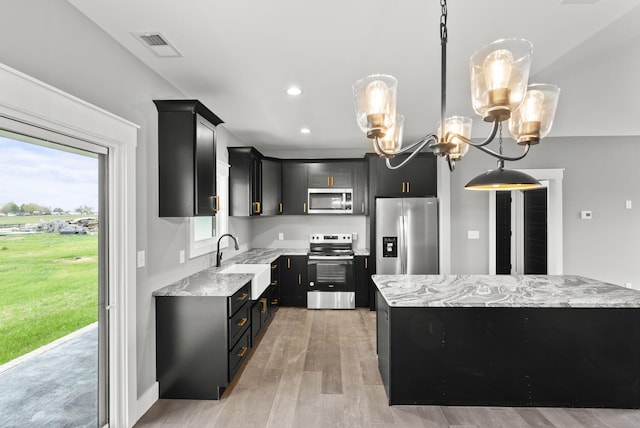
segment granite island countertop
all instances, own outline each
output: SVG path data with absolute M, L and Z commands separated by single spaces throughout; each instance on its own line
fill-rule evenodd
M 631 308 L 640 308 L 640 291 L 627 288 L 576 275 L 373 275 L 372 279 L 382 296 L 391 307 L 559 307 L 582 308 L 587 307 L 610 308 L 624 307 Z
M 231 296 L 245 284 L 252 279 L 253 274 L 221 273 L 220 271 L 234 264 L 270 264 L 281 256 L 286 255 L 294 256 L 299 255 L 306 256 L 309 248 L 254 248 L 223 261 L 221 267 L 210 267 L 152 292 L 154 296 L 203 296 L 226 297 Z M 369 256 L 369 249 L 358 249 L 354 250 L 356 256 Z

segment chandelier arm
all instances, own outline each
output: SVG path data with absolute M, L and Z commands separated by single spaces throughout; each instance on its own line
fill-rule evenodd
M 502 155 L 482 146 L 472 146 L 502 161 L 515 161 L 523 159 L 527 155 L 531 144 L 527 143 L 524 148 L 523 154 L 519 156 L 510 157 Z
M 402 167 L 416 156 L 429 142 L 431 138 L 426 138 L 428 139 L 423 139 L 418 142 L 413 144 L 412 147 L 419 143 L 420 147 L 414 151 L 403 161 L 399 164 L 394 166 L 390 163 L 390 159 L 388 156 L 386 159 L 386 164 L 387 168 L 394 170 L 394 169 L 398 169 Z
M 417 141 L 408 146 L 404 147 L 396 152 L 392 153 L 395 154 L 401 154 L 410 151 L 415 147 L 421 146 L 415 151 L 420 151 L 425 145 L 425 143 L 430 143 L 428 142 L 437 140 L 437 136 L 434 134 L 428 134 L 421 138 Z

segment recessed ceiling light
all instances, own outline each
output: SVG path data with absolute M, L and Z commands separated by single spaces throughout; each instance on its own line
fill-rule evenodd
M 300 131 L 300 133 L 305 134 L 310 134 L 311 132 L 312 131 L 308 128 L 301 128 Z
M 290 86 L 286 91 L 287 94 L 293 96 L 298 96 L 302 94 L 302 90 L 299 87 L 295 86 Z

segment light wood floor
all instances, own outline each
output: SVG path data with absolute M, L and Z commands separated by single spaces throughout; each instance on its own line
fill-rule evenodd
M 499 427 L 640 427 L 640 410 L 597 409 L 526 408 L 418 406 L 388 406 L 385 392 L 378 372 L 375 348 L 375 313 L 367 310 L 344 311 L 310 310 L 295 308 L 280 308 L 237 380 L 219 401 L 159 400 L 141 419 L 135 427 L 215 427 L 226 428 L 271 427 L 275 428 L 292 427 Z

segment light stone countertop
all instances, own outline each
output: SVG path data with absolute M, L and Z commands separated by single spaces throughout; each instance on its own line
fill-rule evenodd
M 307 255 L 308 248 L 254 248 L 223 261 L 221 267 L 211 267 L 201 271 L 154 291 L 153 296 L 161 297 L 174 296 L 197 296 L 228 297 L 232 295 L 253 278 L 253 274 L 241 273 L 219 273 L 225 268 L 234 264 L 269 264 L 276 260 L 283 255 Z
M 568 275 L 373 275 L 373 281 L 387 303 L 393 307 L 524 307 L 615 308 L 619 307 L 640 308 L 640 291 L 630 289 L 580 276 Z

